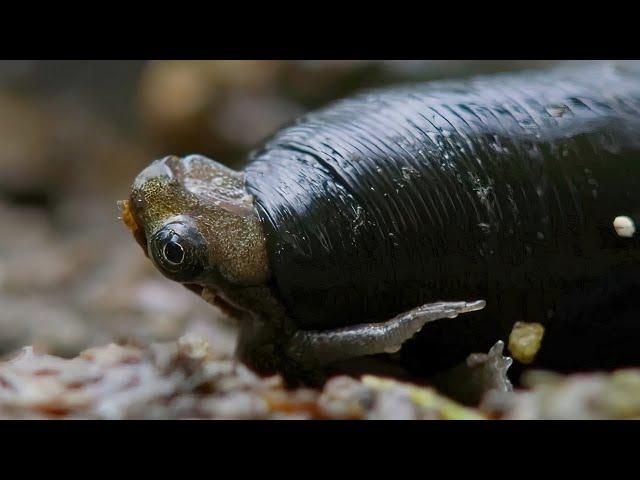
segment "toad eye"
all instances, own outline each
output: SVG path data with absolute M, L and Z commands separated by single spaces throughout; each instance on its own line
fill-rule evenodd
M 206 248 L 203 238 L 196 229 L 189 225 L 181 222 L 174 222 L 162 228 L 153 235 L 149 248 L 151 257 L 156 265 L 165 275 L 174 280 L 182 282 L 192 281 L 203 271 L 206 257 Z
M 174 265 L 180 265 L 184 261 L 185 257 L 185 251 L 183 246 L 177 241 L 172 239 L 172 240 L 167 242 L 162 249 L 162 253 L 166 261 Z

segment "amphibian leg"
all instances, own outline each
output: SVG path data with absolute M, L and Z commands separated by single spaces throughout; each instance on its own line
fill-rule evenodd
M 471 302 L 440 302 L 424 305 L 397 316 L 385 322 L 362 324 L 326 331 L 299 331 L 293 336 L 288 348 L 288 352 L 291 357 L 303 363 L 321 365 L 366 355 L 371 355 L 385 352 L 389 353 L 398 351 L 403 343 L 412 337 L 428 322 L 446 318 L 455 318 L 461 313 L 481 310 L 486 305 L 483 300 Z

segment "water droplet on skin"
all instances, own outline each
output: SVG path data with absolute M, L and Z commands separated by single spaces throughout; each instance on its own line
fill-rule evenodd
M 560 118 L 569 110 L 567 106 L 565 105 L 553 105 L 549 107 L 548 106 L 547 110 L 551 116 L 558 118 Z
M 635 234 L 636 230 L 635 223 L 631 217 L 625 216 L 619 216 L 614 219 L 613 226 L 618 236 L 625 238 L 632 238 Z
M 410 181 L 413 173 L 412 169 L 406 167 L 402 167 L 402 170 L 401 168 L 403 178 L 407 181 Z
M 478 223 L 478 227 L 480 228 L 483 233 L 489 233 L 490 231 L 490 225 L 487 223 Z

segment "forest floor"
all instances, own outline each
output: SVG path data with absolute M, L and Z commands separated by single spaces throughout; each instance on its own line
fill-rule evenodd
M 285 389 L 281 377 L 260 378 L 232 357 L 237 333 L 232 321 L 189 291 L 162 277 L 151 265 L 120 220 L 115 201 L 126 198 L 134 176 L 152 160 L 168 154 L 203 153 L 235 167 L 262 138 L 301 113 L 364 87 L 532 66 L 532 62 L 378 62 L 372 61 L 258 62 L 0 62 L 0 215 L 4 228 L 0 240 L 0 418 L 360 418 L 364 419 L 555 418 L 640 418 L 640 370 L 566 376 L 534 371 L 523 380 L 522 390 L 489 389 L 479 406 L 465 407 L 428 386 L 420 386 L 371 375 L 334 376 L 320 389 Z M 503 380 L 505 359 L 500 348 L 471 357 L 470 362 Z

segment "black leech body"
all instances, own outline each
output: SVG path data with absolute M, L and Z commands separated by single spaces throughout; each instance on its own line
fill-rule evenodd
M 246 189 L 252 194 L 267 238 L 267 250 L 276 289 L 293 321 L 302 329 L 324 330 L 357 323 L 383 321 L 398 313 L 435 300 L 486 298 L 487 309 L 460 317 L 457 321 L 427 324 L 418 337 L 405 344 L 403 352 L 409 365 L 436 368 L 464 357 L 471 351 L 485 351 L 498 338 L 506 338 L 512 323 L 519 320 L 547 323 L 551 342 L 555 322 L 571 322 L 570 313 L 578 309 L 573 302 L 611 284 L 639 285 L 640 245 L 638 239 L 617 236 L 612 221 L 619 215 L 639 216 L 640 205 L 640 71 L 634 66 L 601 65 L 496 76 L 457 82 L 443 82 L 381 90 L 339 102 L 307 116 L 277 133 L 256 153 L 245 170 Z

